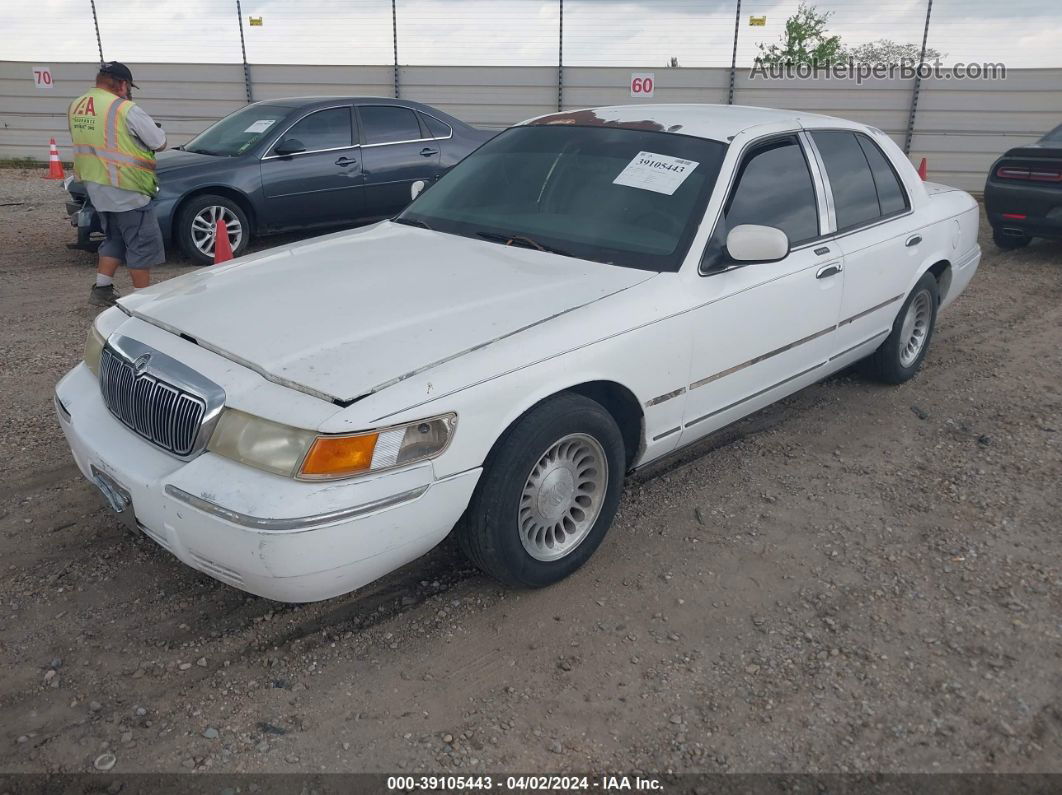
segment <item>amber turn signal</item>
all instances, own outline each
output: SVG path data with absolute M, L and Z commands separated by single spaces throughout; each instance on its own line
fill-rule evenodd
M 300 474 L 305 477 L 332 477 L 356 474 L 370 469 L 379 434 L 371 433 L 357 436 L 334 437 L 322 436 L 316 439 L 305 457 Z

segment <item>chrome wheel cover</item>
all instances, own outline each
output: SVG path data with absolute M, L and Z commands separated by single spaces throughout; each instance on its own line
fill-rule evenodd
M 901 366 L 906 368 L 912 366 L 919 356 L 925 346 L 929 331 L 932 314 L 932 296 L 928 290 L 923 290 L 917 294 L 909 306 L 901 327 L 899 357 Z
M 192 219 L 190 232 L 193 243 L 198 250 L 204 254 L 213 257 L 214 251 L 216 224 L 219 219 L 225 221 L 231 246 L 234 253 L 243 240 L 243 229 L 239 218 L 227 207 L 215 205 L 202 208 Z
M 593 526 L 601 510 L 608 484 L 608 462 L 602 445 L 590 435 L 575 433 L 563 437 L 546 450 L 532 469 L 523 488 L 518 509 L 518 525 L 521 543 L 529 555 L 536 560 L 545 562 L 556 561 L 570 554 L 585 538 Z

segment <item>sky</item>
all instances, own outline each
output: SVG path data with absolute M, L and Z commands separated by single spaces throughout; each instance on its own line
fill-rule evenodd
M 730 66 L 735 25 L 735 0 L 564 0 L 563 43 L 565 65 L 663 67 L 672 56 L 683 66 Z M 413 65 L 556 65 L 558 56 L 559 0 L 397 0 L 399 63 Z M 393 57 L 391 0 L 241 0 L 247 55 L 250 63 L 391 64 Z M 240 62 L 241 54 L 236 0 L 96 0 L 104 58 L 134 62 Z M 944 63 L 1001 62 L 1011 68 L 1062 67 L 1062 0 L 934 0 L 928 45 L 944 53 Z M 0 60 L 24 60 L 39 63 L 97 60 L 98 53 L 89 0 L 39 0 L 33 4 L 8 0 L 0 5 Z M 850 46 L 882 38 L 921 44 L 927 0 L 824 0 L 811 4 L 832 13 L 829 30 Z M 738 31 L 738 62 L 751 65 L 758 42 L 775 43 L 798 0 L 742 0 Z M 767 18 L 764 26 L 750 26 L 751 16 Z M 248 17 L 262 17 L 262 26 L 249 26 Z

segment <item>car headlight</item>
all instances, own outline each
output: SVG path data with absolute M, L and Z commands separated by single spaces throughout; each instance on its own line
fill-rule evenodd
M 447 448 L 456 424 L 456 415 L 450 414 L 368 432 L 345 435 L 323 435 L 281 424 L 228 408 L 221 416 L 208 444 L 208 450 L 245 464 L 281 475 L 303 479 L 336 479 L 385 470 L 436 457 Z
M 95 323 L 91 323 L 85 345 L 83 358 L 86 365 L 94 375 L 99 376 L 99 370 L 102 351 L 106 343 L 106 339 L 97 329 Z

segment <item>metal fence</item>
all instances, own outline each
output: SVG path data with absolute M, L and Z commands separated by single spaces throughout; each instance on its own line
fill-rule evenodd
M 994 83 L 930 78 L 922 81 L 909 153 L 916 164 L 926 156 L 931 179 L 979 192 L 990 162 L 1005 149 L 1034 140 L 1062 120 L 1062 69 L 1010 70 L 1005 81 Z M 556 70 L 549 67 L 400 66 L 398 75 L 402 96 L 433 105 L 479 127 L 498 128 L 557 109 Z M 91 84 L 97 65 L 93 62 L 51 64 L 52 88 L 43 91 L 34 85 L 34 62 L 0 62 L 0 158 L 27 157 L 46 160 L 48 139 L 55 136 L 65 160 L 70 157 L 66 115 L 68 104 Z M 762 80 L 740 70 L 734 85 L 733 103 L 809 111 L 855 119 L 883 129 L 902 145 L 907 136 L 913 81 L 909 79 L 870 80 L 857 87 L 854 81 L 819 79 Z M 172 144 L 180 143 L 247 102 L 242 64 L 131 64 L 141 89 L 137 99 L 165 128 Z M 645 71 L 619 67 L 565 67 L 563 105 L 565 109 L 610 104 L 667 102 L 727 104 L 731 74 L 728 68 L 656 69 L 653 98 L 631 98 L 631 75 Z M 260 100 L 299 94 L 394 96 L 393 66 L 319 66 L 264 64 L 251 67 L 254 97 Z
M 1005 148 L 1033 140 L 1062 121 L 1062 47 L 1062 1 L 1031 0 L 810 0 L 815 11 L 826 16 L 825 35 L 836 36 L 846 49 L 886 39 L 906 47 L 915 59 L 940 57 L 946 67 L 980 61 L 1007 65 L 1006 80 L 956 80 L 954 69 L 929 78 L 897 77 L 857 81 L 825 78 L 764 80 L 749 73 L 762 48 L 778 41 L 800 0 L 326 0 L 279 4 L 268 0 L 185 0 L 180 4 L 131 4 L 108 0 L 66 0 L 63 24 L 30 8 L 0 10 L 9 60 L 0 62 L 0 157 L 44 157 L 49 136 L 66 145 L 66 104 L 91 82 L 97 56 L 131 63 L 141 90 L 137 97 L 179 143 L 247 101 L 308 94 L 399 96 L 435 105 L 478 126 L 497 128 L 551 110 L 634 102 L 693 102 L 747 104 L 811 111 L 857 119 L 884 129 L 917 161 L 925 155 L 932 178 L 977 190 L 992 159 Z M 651 74 L 653 91 L 633 96 L 634 77 Z M 38 67 L 48 69 L 49 86 L 39 85 Z

